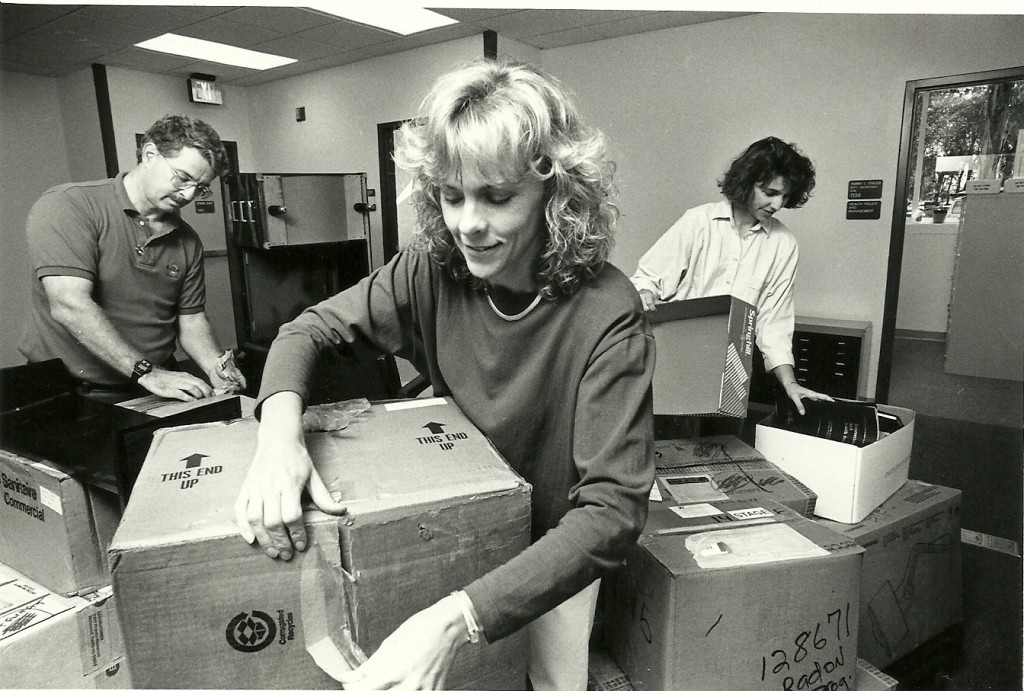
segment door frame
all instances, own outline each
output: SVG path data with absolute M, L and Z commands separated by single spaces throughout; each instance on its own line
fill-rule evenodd
M 914 104 L 918 92 L 922 91 L 1024 79 L 1024 66 L 1019 67 L 908 81 L 905 90 L 898 162 L 894 194 L 888 264 L 875 394 L 875 401 L 887 404 L 892 374 L 892 363 L 906 227 L 906 192 L 910 173 L 908 167 L 914 143 L 911 139 L 914 125 Z

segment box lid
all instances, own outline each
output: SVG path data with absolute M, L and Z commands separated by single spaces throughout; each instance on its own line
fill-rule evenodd
M 306 434 L 307 448 L 328 489 L 347 505 L 349 518 L 387 512 L 411 515 L 427 504 L 527 488 L 526 483 L 508 466 L 486 438 L 449 398 L 434 398 L 373 406 L 345 429 L 334 432 Z M 158 430 L 111 547 L 112 551 L 225 537 L 237 533 L 233 505 L 255 452 L 258 423 L 252 418 Z M 306 514 L 306 522 L 335 520 L 313 509 Z
M 744 499 L 682 505 L 652 505 L 645 531 L 638 543 L 676 577 L 705 572 L 709 569 L 744 568 L 756 564 L 792 561 L 798 559 L 816 559 L 862 553 L 863 549 L 851 539 L 843 537 L 786 507 L 768 499 Z
M 750 304 L 731 295 L 719 295 L 706 297 L 671 301 L 658 304 L 656 310 L 647 313 L 648 321 L 652 324 L 716 315 L 729 314 L 734 302 L 752 309 Z

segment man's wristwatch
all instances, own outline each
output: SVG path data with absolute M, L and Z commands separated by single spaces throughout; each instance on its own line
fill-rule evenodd
M 130 377 L 133 382 L 138 382 L 141 377 L 152 372 L 153 371 L 153 367 L 152 363 L 145 359 L 141 359 L 134 363 L 132 372 Z

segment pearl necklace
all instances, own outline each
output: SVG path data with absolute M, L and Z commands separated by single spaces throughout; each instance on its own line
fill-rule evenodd
M 541 295 L 538 293 L 530 304 L 523 310 L 517 314 L 513 315 L 508 315 L 502 312 L 495 304 L 488 289 L 486 292 L 488 302 L 495 314 L 505 321 L 512 322 L 520 320 L 527 316 L 531 312 L 541 303 Z

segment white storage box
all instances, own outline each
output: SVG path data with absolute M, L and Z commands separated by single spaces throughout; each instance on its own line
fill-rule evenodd
M 910 409 L 879 404 L 877 410 L 898 416 L 904 425 L 900 429 L 869 445 L 861 447 L 802 434 L 772 426 L 775 415 L 770 416 L 756 427 L 755 447 L 771 462 L 809 487 L 818 497 L 814 512 L 818 516 L 842 523 L 858 523 L 899 489 L 908 480 L 914 429 L 915 413 Z

